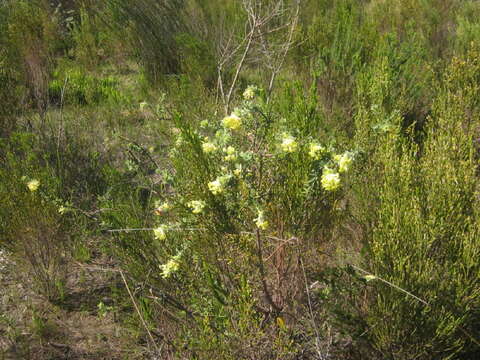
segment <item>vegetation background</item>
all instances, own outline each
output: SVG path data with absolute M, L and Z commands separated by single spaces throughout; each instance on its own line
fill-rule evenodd
M 480 215 L 479 211 L 480 103 L 480 2 L 472 0 L 77 0 L 0 0 L 0 359 L 473 359 L 480 359 Z

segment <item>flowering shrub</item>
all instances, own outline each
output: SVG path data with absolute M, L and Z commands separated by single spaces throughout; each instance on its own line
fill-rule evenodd
M 219 230 L 210 223 L 228 218 L 229 232 L 250 232 L 257 227 L 264 230 L 271 224 L 273 234 L 285 236 L 305 236 L 305 232 L 316 227 L 316 216 L 322 217 L 329 213 L 334 203 L 341 195 L 329 195 L 342 187 L 342 178 L 348 171 L 354 157 L 352 152 L 336 154 L 333 148 L 318 139 L 294 136 L 296 130 L 277 120 L 274 114 L 267 114 L 268 110 L 262 100 L 255 96 L 257 89 L 249 86 L 244 95 L 245 101 L 230 115 L 218 122 L 212 121 L 196 130 L 179 117 L 176 125 L 180 132 L 171 153 L 177 173 L 175 196 L 168 201 L 176 204 L 177 208 L 191 208 L 194 216 L 184 216 L 185 226 L 205 226 L 214 232 Z M 294 206 L 300 210 L 296 218 L 288 209 Z M 309 206 L 309 215 L 305 216 L 304 207 Z M 224 214 L 216 214 L 220 209 Z M 217 225 L 223 228 L 226 224 Z M 296 202 L 288 204 L 292 199 Z
M 314 129 L 299 131 L 297 124 L 283 117 L 279 110 L 267 105 L 258 94 L 262 91 L 250 86 L 244 93 L 244 101 L 227 117 L 202 122 L 197 129 L 185 116 L 177 115 L 175 119 L 176 136 L 170 154 L 172 162 L 172 189 L 154 204 L 153 211 L 157 215 L 150 243 L 150 254 L 155 254 L 158 280 L 171 289 L 184 289 L 186 285 L 202 290 L 203 296 L 183 290 L 178 295 L 187 306 L 207 310 L 213 327 L 223 322 L 225 326 L 234 326 L 235 318 L 230 318 L 225 324 L 225 308 L 216 308 L 211 302 L 229 303 L 233 314 L 242 294 L 241 276 L 249 283 L 248 303 L 266 309 L 270 308 L 278 312 L 287 311 L 292 302 L 303 290 L 297 266 L 302 251 L 311 251 L 327 242 L 342 194 L 344 179 L 353 163 L 354 152 L 338 152 L 325 138 L 315 137 Z M 210 325 L 202 321 L 202 328 L 205 333 Z M 274 260 L 269 263 L 266 259 L 269 253 Z M 310 120 L 306 114 L 305 124 L 309 124 Z M 272 274 L 281 272 L 276 278 Z

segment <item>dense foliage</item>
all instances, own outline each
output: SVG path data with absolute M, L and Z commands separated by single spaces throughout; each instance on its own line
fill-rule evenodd
M 92 1 L 3 0 L 0 5 L 0 283 L 5 290 L 0 300 L 0 354 L 7 357 L 41 359 L 73 358 L 234 359 L 476 359 L 480 357 L 480 227 L 478 180 L 480 109 L 480 4 L 473 0 L 246 0 Z M 87 351 L 68 337 L 89 332 Z

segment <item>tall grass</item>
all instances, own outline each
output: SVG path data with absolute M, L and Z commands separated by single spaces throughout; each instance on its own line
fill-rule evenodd
M 145 70 L 146 74 L 152 83 L 158 82 L 164 74 L 176 74 L 179 70 L 178 47 L 175 41 L 175 37 L 182 30 L 183 22 L 182 10 L 184 5 L 184 0 L 170 0 L 161 2 L 150 0 L 131 1 L 127 0 L 109 0 L 108 4 L 111 14 L 114 26 L 123 30 L 129 42 L 130 47 Z

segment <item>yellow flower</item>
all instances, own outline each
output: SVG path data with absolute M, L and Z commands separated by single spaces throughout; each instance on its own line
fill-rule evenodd
M 144 101 L 142 102 L 141 102 L 139 106 L 141 112 L 142 111 L 143 111 L 148 104 L 148 103 Z
M 212 194 L 217 195 L 223 192 L 225 184 L 230 180 L 231 176 L 232 175 L 226 175 L 219 177 L 213 181 L 208 183 L 208 187 Z
M 235 176 L 240 176 L 242 173 L 242 165 L 240 164 L 236 164 L 235 166 L 235 170 L 233 172 Z
M 339 167 L 339 171 L 340 173 L 347 172 L 351 164 L 353 159 L 350 153 L 349 152 L 345 152 L 343 155 L 339 156 L 338 156 L 336 160 Z
M 242 124 L 242 119 L 235 114 L 233 113 L 229 116 L 225 117 L 222 121 L 223 126 L 231 130 L 236 130 L 240 128 Z
M 327 166 L 326 165 L 323 169 L 323 175 L 328 174 L 333 174 L 337 172 L 331 168 L 330 168 Z
M 159 266 L 162 270 L 162 277 L 164 278 L 168 278 L 173 273 L 179 270 L 180 264 L 179 260 L 179 256 L 178 255 L 170 259 L 166 264 L 162 265 Z
M 36 191 L 39 188 L 40 184 L 39 180 L 34 179 L 30 181 L 27 184 L 28 189 L 32 192 Z
M 192 200 L 194 201 L 190 201 L 187 205 L 192 209 L 192 213 L 197 214 L 201 213 L 206 205 L 207 204 L 203 201 L 199 200 Z
M 292 136 L 288 134 L 284 134 L 281 145 L 280 145 L 282 150 L 285 152 L 291 153 L 296 151 L 298 147 L 295 137 Z
M 67 209 L 66 207 L 62 205 L 62 206 L 59 207 L 58 212 L 63 215 L 67 210 Z
M 259 210 L 258 212 L 258 216 L 255 220 L 255 223 L 259 229 L 264 230 L 266 230 L 267 229 L 269 224 L 267 220 L 265 220 L 264 216 L 264 212 L 263 210 Z
M 154 235 L 156 239 L 161 240 L 165 240 L 166 238 L 166 227 L 163 225 L 160 226 L 153 230 L 154 231 Z
M 309 156 L 314 159 L 317 160 L 321 158 L 322 153 L 324 153 L 326 149 L 321 145 L 317 143 L 311 143 L 309 149 Z
M 213 181 L 208 183 L 208 187 L 212 194 L 217 195 L 223 192 L 223 186 L 220 181 L 220 180 L 217 179 Z
M 204 142 L 202 145 L 202 149 L 205 153 L 209 153 L 213 152 L 217 150 L 217 148 L 213 143 L 209 142 Z
M 226 161 L 235 161 L 237 158 L 236 151 L 234 147 L 233 146 L 229 146 L 229 147 L 224 149 L 224 152 L 228 155 L 223 159 Z
M 254 86 L 251 85 L 247 87 L 243 94 L 244 99 L 247 100 L 253 100 L 255 96 L 257 88 Z
M 339 174 L 332 171 L 331 169 L 325 168 L 321 178 L 321 183 L 323 188 L 328 191 L 335 191 L 340 185 L 340 178 Z
M 170 210 L 172 207 L 170 203 L 166 202 L 165 202 L 162 204 L 161 205 L 159 201 L 156 201 L 155 204 L 155 208 L 154 213 L 157 215 L 161 215 L 166 212 Z

